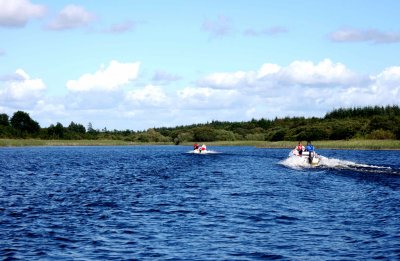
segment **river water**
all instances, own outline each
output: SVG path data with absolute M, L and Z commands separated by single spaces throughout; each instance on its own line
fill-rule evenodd
M 219 153 L 205 155 L 189 154 L 190 146 L 128 146 L 124 147 L 50 147 L 0 148 L 0 255 L 3 260 L 264 260 L 335 260 L 400 259 L 400 151 L 319 150 L 319 154 L 326 156 L 321 166 L 314 168 L 295 166 L 287 159 L 288 149 L 259 149 L 251 147 L 219 147 L 209 148 Z

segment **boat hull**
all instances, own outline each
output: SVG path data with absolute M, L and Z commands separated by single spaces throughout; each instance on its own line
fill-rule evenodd
M 315 166 L 319 165 L 321 159 L 317 153 L 315 152 L 311 152 L 305 151 L 300 155 L 297 150 L 293 150 L 289 153 L 289 157 L 292 157 L 296 159 L 305 165 L 310 165 Z
M 190 153 L 197 154 L 208 154 L 211 152 L 207 150 L 202 150 L 196 149 L 194 150 Z

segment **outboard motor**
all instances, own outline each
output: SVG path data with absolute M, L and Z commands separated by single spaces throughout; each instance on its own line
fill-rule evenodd
M 308 157 L 309 163 L 310 164 L 312 164 L 314 156 L 315 156 L 315 152 L 314 151 L 310 151 L 309 154 L 309 159 Z

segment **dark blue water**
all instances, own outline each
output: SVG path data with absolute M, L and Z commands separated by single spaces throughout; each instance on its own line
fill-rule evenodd
M 366 151 L 324 150 L 319 152 L 329 158 L 343 160 L 337 167 L 333 164 L 316 168 L 293 169 L 282 163 L 289 151 L 280 149 L 259 149 L 248 147 L 215 147 L 221 154 L 203 155 L 186 154 L 190 147 L 176 146 L 132 147 L 62 147 L 0 148 L 0 253 L 3 260 L 265 260 L 275 259 L 290 260 L 335 260 L 400 259 L 400 151 Z

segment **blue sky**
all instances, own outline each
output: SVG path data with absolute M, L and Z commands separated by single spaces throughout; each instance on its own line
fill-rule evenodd
M 335 108 L 372 105 L 397 105 L 400 100 L 400 34 L 399 1 L 222 1 L 127 1 L 76 1 L 0 0 L 0 113 L 7 113 L 10 117 L 17 110 L 27 111 L 43 128 L 59 122 L 66 126 L 72 121 L 87 125 L 90 121 L 95 128 L 144 130 L 151 127 L 174 126 L 218 120 L 223 121 L 244 121 L 253 119 L 292 116 L 321 116 Z

